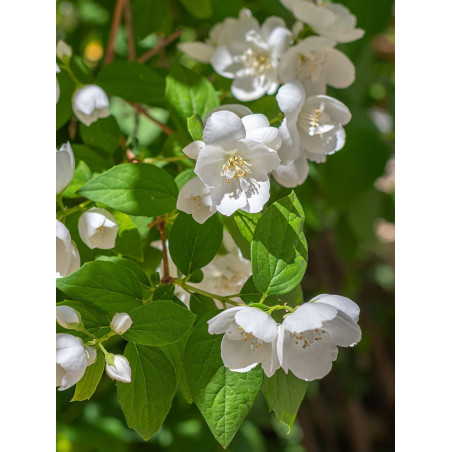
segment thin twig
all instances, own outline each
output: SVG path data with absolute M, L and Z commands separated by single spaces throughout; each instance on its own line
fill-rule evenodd
M 161 284 L 172 284 L 173 278 L 169 274 L 169 267 L 167 251 L 166 240 L 166 233 L 165 231 L 166 223 L 165 217 L 161 216 L 156 219 L 158 220 L 156 224 L 160 232 L 160 234 L 162 245 L 163 272 L 163 275 L 161 279 Z
M 114 61 L 115 53 L 114 51 L 116 39 L 122 16 L 124 9 L 125 4 L 125 0 L 117 0 L 114 11 L 107 48 L 105 60 L 105 65 L 112 63 Z
M 175 132 L 171 129 L 171 128 L 159 121 L 148 113 L 141 105 L 130 102 L 128 102 L 137 112 L 144 115 L 145 116 L 157 125 L 165 134 L 169 135 Z
M 176 39 L 182 34 L 183 30 L 178 30 L 166 38 L 157 43 L 154 47 L 137 59 L 138 62 L 142 63 L 146 61 L 159 52 L 165 47 Z
M 134 61 L 136 57 L 136 53 L 135 48 L 133 31 L 132 20 L 131 7 L 130 0 L 125 0 L 124 11 L 124 18 L 127 31 L 128 58 L 130 61 Z

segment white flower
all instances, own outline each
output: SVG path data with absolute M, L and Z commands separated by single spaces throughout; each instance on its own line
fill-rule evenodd
M 109 101 L 107 96 L 103 89 L 96 85 L 86 85 L 76 90 L 72 99 L 72 105 L 73 111 L 77 118 L 85 125 L 89 126 L 98 119 L 107 117 L 110 115 L 109 108 Z
M 60 88 L 58 80 L 58 78 L 56 78 L 56 103 L 58 102 L 60 95 Z M 56 73 L 60 73 L 61 71 L 57 63 L 56 65 Z
M 62 144 L 59 150 L 56 150 L 56 193 L 58 194 L 62 192 L 70 183 L 73 177 L 74 172 L 75 168 L 75 162 L 73 152 L 71 146 L 69 142 Z
M 356 16 L 350 13 L 349 9 L 342 5 L 337 3 L 327 3 L 321 0 L 314 1 L 306 0 L 282 0 L 283 4 L 292 11 L 296 18 L 311 26 L 314 31 L 320 35 L 334 40 L 341 43 L 351 42 L 361 38 L 364 34 L 364 30 L 356 28 Z
M 314 299 L 298 307 L 293 314 L 287 316 L 281 325 L 277 341 L 277 352 L 280 364 L 286 374 L 289 370 L 298 378 L 309 381 L 321 378 L 330 372 L 333 362 L 337 357 L 338 350 L 337 346 L 345 347 L 354 345 L 361 340 L 361 331 L 357 323 L 359 315 L 359 308 L 354 302 L 344 297 L 333 295 L 320 295 Z
M 260 309 L 245 306 L 243 307 L 233 307 L 222 312 L 208 321 L 208 333 L 213 334 L 224 334 L 221 345 L 221 355 L 224 365 L 232 371 L 241 372 L 247 372 L 260 363 L 266 375 L 270 378 L 279 367 L 276 349 L 276 342 L 278 334 L 278 325 L 271 317 Z
M 106 371 L 109 376 L 113 379 L 125 383 L 131 383 L 131 376 L 132 372 L 128 360 L 124 356 L 120 355 L 114 355 L 110 354 L 110 356 L 106 357 Z
M 61 60 L 65 60 L 69 59 L 72 55 L 72 47 L 68 45 L 63 39 L 59 40 L 56 46 L 56 56 Z
M 60 333 L 56 335 L 56 386 L 59 386 L 60 391 L 67 389 L 76 384 L 83 376 L 87 367 L 95 362 L 97 356 L 95 350 L 91 347 L 85 348 L 81 339 L 75 336 L 68 334 Z
M 118 334 L 122 334 L 126 332 L 131 326 L 132 324 L 132 320 L 128 314 L 126 313 L 118 313 L 114 315 L 110 324 L 111 328 L 114 332 Z
M 269 126 L 269 121 L 264 115 L 258 114 L 247 115 L 241 118 L 236 114 L 230 111 L 216 111 L 208 117 L 203 134 L 203 141 L 196 141 L 186 146 L 183 150 L 186 155 L 197 160 L 194 172 L 199 176 L 199 180 L 207 187 L 210 193 L 210 199 L 207 193 L 207 189 L 202 187 L 198 182 L 191 182 L 189 189 L 181 190 L 179 203 L 180 209 L 192 214 L 196 207 L 201 208 L 207 206 L 210 212 L 203 208 L 203 219 L 214 213 L 215 209 L 224 215 L 229 216 L 239 209 L 252 213 L 260 212 L 269 198 L 269 189 L 270 185 L 268 173 L 277 168 L 280 162 L 277 151 L 282 143 L 277 129 Z M 187 192 L 192 196 L 192 206 L 187 206 Z M 193 186 L 197 189 L 192 190 Z
M 355 79 L 355 69 L 353 64 L 347 56 L 334 48 L 335 41 L 326 38 L 315 36 L 311 36 L 301 41 L 297 44 L 289 48 L 282 58 L 279 70 L 281 82 L 285 83 L 294 80 L 299 80 L 303 85 L 307 96 L 318 94 L 325 94 L 327 85 L 337 88 L 345 88 L 351 85 Z
M 303 87 L 297 80 L 286 84 L 280 88 L 276 97 L 280 109 L 285 113 L 285 117 L 279 129 L 282 140 L 282 144 L 278 152 L 281 160 L 281 166 L 272 174 L 281 185 L 288 187 L 293 187 L 302 183 L 306 178 L 308 171 L 308 159 L 317 162 L 325 162 L 326 156 L 341 149 L 345 143 L 345 132 L 342 126 L 348 123 L 351 118 L 350 112 L 344 104 L 331 97 L 323 95 L 311 96 L 307 98 Z
M 64 224 L 57 220 L 56 221 L 56 277 L 67 276 L 80 268 L 80 258 L 79 253 L 75 245 L 71 240 L 71 237 L 69 231 Z
M 79 313 L 71 307 L 64 305 L 56 306 L 56 319 L 59 324 L 64 328 L 69 329 L 76 329 L 82 325 L 81 317 Z
M 91 249 L 97 248 L 102 249 L 109 249 L 114 248 L 118 229 L 117 223 L 113 215 L 105 209 L 93 207 L 81 215 L 78 222 L 78 228 L 80 237 L 87 246 Z

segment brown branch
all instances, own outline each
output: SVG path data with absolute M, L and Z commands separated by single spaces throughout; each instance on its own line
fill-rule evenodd
M 174 133 L 174 132 L 171 128 L 159 121 L 148 113 L 141 105 L 130 102 L 128 102 L 138 113 L 142 114 L 153 122 L 167 135 Z
M 105 60 L 104 64 L 106 65 L 112 63 L 114 60 L 115 54 L 114 49 L 117 35 L 125 5 L 125 0 L 117 0 L 114 11 L 113 16 L 107 48 Z
M 136 53 L 135 48 L 133 31 L 132 20 L 131 7 L 130 0 L 125 0 L 124 11 L 124 16 L 127 33 L 128 57 L 129 61 L 134 61 L 136 57 Z
M 166 242 L 166 232 L 165 234 L 166 221 L 164 217 L 161 216 L 156 218 L 157 222 L 156 225 L 160 232 L 160 234 L 162 245 L 163 272 L 163 275 L 161 279 L 161 284 L 172 284 L 173 278 L 169 274 L 169 267 L 167 251 Z
M 157 43 L 154 47 L 137 59 L 138 62 L 143 63 L 159 52 L 165 47 L 176 39 L 182 34 L 183 30 L 178 30 L 166 38 Z

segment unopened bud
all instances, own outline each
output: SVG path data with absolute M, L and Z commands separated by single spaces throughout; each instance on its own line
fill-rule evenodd
M 82 325 L 81 316 L 77 311 L 70 307 L 65 305 L 56 306 L 56 320 L 63 328 L 76 330 Z
M 124 356 L 120 355 L 113 355 L 112 359 L 106 358 L 106 371 L 109 376 L 113 379 L 125 383 L 131 383 L 131 376 L 132 372 L 128 360 Z
M 128 314 L 126 313 L 118 313 L 116 314 L 115 314 L 110 324 L 111 328 L 114 332 L 118 334 L 122 334 L 126 332 L 131 326 L 132 324 L 132 320 Z

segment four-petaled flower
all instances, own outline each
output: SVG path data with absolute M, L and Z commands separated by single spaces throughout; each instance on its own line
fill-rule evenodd
M 225 310 L 208 321 L 208 333 L 213 334 L 224 334 L 221 345 L 221 355 L 224 365 L 234 372 L 247 372 L 260 363 L 266 375 L 270 378 L 279 367 L 276 351 L 276 342 L 278 335 L 278 325 L 272 318 L 260 309 L 244 306 L 240 306 Z

